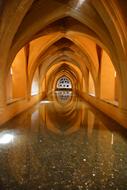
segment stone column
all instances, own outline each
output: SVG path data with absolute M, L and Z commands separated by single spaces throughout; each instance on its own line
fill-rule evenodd
M 3 75 L 5 74 L 1 71 L 0 72 L 0 113 L 3 112 L 6 106 L 6 81 Z
M 123 62 L 122 61 L 123 67 L 121 74 L 122 72 L 121 77 L 121 78 L 118 79 L 118 81 L 121 85 L 120 84 L 119 95 L 119 108 L 120 108 L 127 111 L 127 64 L 126 66 L 127 62 L 127 61 Z

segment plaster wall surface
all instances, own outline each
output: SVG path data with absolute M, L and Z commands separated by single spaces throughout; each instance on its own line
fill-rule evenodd
M 94 95 L 95 95 L 95 88 L 93 79 L 90 73 L 89 74 L 89 94 Z
M 11 72 L 9 72 L 7 77 L 6 84 L 6 100 L 7 102 L 11 100 L 13 98 L 12 89 L 13 84 L 12 81 L 12 77 Z
M 23 47 L 16 56 L 13 62 L 12 67 L 12 98 L 16 98 L 25 97 L 26 93 L 27 86 L 26 83 L 27 82 L 26 79 L 26 63 L 24 49 Z
M 100 98 L 102 99 L 114 101 L 115 99 L 115 70 L 110 58 L 106 52 L 104 51 L 103 51 L 101 63 L 101 87 L 100 85 L 101 93 Z

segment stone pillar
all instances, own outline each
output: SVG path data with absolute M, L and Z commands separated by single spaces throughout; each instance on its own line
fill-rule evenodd
M 118 86 L 120 87 L 119 90 L 119 108 L 120 108 L 127 111 L 127 61 L 123 62 L 122 63 L 123 67 L 121 72 L 122 74 L 121 73 L 121 78 L 118 78 L 118 81 L 120 85 Z
M 2 72 L 0 70 L 0 113 L 3 112 L 6 106 L 6 80 L 5 80 Z
M 95 88 L 95 92 L 96 98 L 100 98 L 100 77 L 96 79 Z
M 27 85 L 27 92 L 26 97 L 27 101 L 30 101 L 31 99 L 31 90 L 30 85 L 28 80 Z
M 124 84 L 122 84 L 121 89 L 119 93 L 119 108 L 120 108 L 127 111 L 127 83 L 124 82 Z

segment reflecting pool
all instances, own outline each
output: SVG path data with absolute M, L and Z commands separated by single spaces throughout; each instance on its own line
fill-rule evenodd
M 74 94 L 70 91 L 57 91 L 53 94 L 50 94 L 47 98 L 36 105 L 27 111 L 21 114 L 5 124 L 0 129 L 0 190 L 80 190 L 127 190 L 127 130 L 123 128 L 107 117 L 99 111 L 92 107 L 79 97 Z

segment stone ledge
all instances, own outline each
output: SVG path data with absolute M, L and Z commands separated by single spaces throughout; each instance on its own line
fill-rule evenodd
M 92 105 L 101 111 L 109 117 L 116 121 L 117 122 L 121 125 L 125 127 L 126 129 L 127 127 L 127 110 L 123 110 L 112 104 L 104 101 L 95 97 L 89 95 L 84 93 L 79 93 L 81 97 L 85 99 L 87 101 Z

